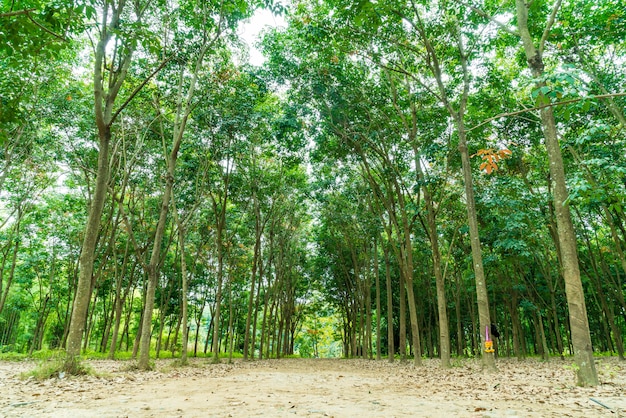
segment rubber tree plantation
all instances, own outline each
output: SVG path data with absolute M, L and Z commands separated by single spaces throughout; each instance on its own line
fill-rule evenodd
M 86 358 L 132 359 L 140 370 L 152 370 L 155 359 L 205 357 L 211 363 L 292 357 L 339 357 L 411 362 L 417 370 L 434 357 L 444 371 L 463 358 L 476 358 L 486 376 L 499 372 L 499 362 L 532 357 L 571 365 L 577 386 L 595 387 L 600 383 L 594 356 L 623 356 L 626 315 L 626 12 L 621 1 L 306 0 L 280 3 L 269 0 L 133 0 L 1 1 L 0 6 L 0 357 L 61 357 L 59 373 L 81 374 Z M 239 37 L 259 10 L 270 10 L 287 23 L 267 26 L 253 47 Z M 261 65 L 248 64 L 249 48 L 259 48 L 266 59 Z

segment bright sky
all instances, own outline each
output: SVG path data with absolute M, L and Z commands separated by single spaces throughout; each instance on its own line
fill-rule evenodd
M 250 47 L 250 62 L 252 65 L 259 66 L 264 63 L 265 59 L 259 50 L 254 46 L 259 40 L 259 36 L 263 29 L 270 27 L 286 27 L 287 25 L 283 17 L 274 15 L 268 10 L 261 9 L 256 11 L 254 15 L 247 22 L 240 26 L 239 33 L 241 37 Z

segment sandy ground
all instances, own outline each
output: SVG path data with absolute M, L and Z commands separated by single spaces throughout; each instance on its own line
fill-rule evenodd
M 132 371 L 131 362 L 113 361 L 90 361 L 99 376 L 66 377 L 39 381 L 19 376 L 37 365 L 32 362 L 0 362 L 0 417 L 330 417 L 479 417 L 484 418 L 507 417 L 626 417 L 626 364 L 614 358 L 603 358 L 596 362 L 602 384 L 595 388 L 579 388 L 574 385 L 574 374 L 568 362 L 556 359 L 546 364 L 535 360 L 498 360 L 498 374 L 482 374 L 476 360 L 455 360 L 455 367 L 442 371 L 437 360 L 426 360 L 423 367 L 417 368 L 407 363 L 380 361 L 328 359 L 288 359 L 212 364 L 205 360 L 192 359 L 191 366 L 175 367 L 170 360 L 159 360 L 155 371 L 147 372 Z

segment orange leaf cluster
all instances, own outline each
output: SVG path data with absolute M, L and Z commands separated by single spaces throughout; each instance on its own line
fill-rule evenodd
M 480 166 L 480 170 L 484 170 L 487 174 L 491 174 L 494 171 L 498 170 L 498 161 L 505 159 L 510 157 L 512 153 L 509 149 L 494 150 L 492 147 L 488 149 L 482 149 L 478 150 L 476 154 L 472 155 L 472 157 L 476 156 L 480 156 L 484 161 Z

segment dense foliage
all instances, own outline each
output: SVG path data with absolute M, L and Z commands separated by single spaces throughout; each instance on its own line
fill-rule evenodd
M 258 2 L 115 0 L 60 2 L 2 1 L 0 11 L 0 352 L 32 353 L 37 350 L 64 348 L 72 355 L 84 350 L 106 353 L 112 358 L 126 351 L 147 368 L 150 350 L 173 355 L 240 355 L 246 358 L 287 356 L 363 356 L 440 357 L 447 368 L 451 355 L 493 357 L 485 347 L 493 323 L 500 331 L 494 342 L 498 356 L 576 355 L 587 337 L 596 352 L 612 352 L 624 359 L 626 254 L 626 116 L 626 15 L 618 0 L 494 1 L 421 0 L 403 1 L 302 0 L 288 6 Z M 261 68 L 246 64 L 246 46 L 236 37 L 238 25 L 260 7 L 269 7 L 285 16 L 287 27 L 266 30 L 260 44 L 267 59 Z M 579 384 L 595 384 L 592 376 L 580 374 Z

